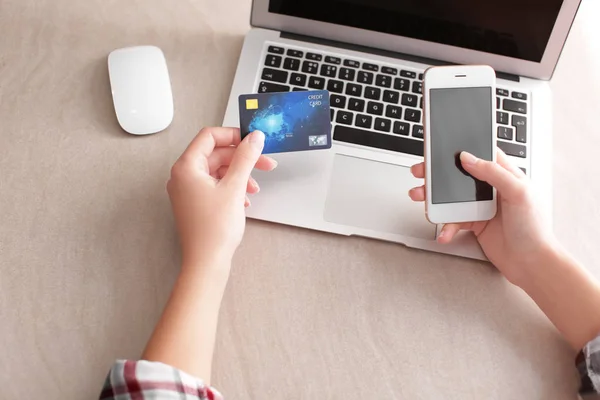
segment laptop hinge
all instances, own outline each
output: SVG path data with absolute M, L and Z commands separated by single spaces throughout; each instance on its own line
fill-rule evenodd
M 453 63 L 422 57 L 379 49 L 365 46 L 364 46 L 314 37 L 281 31 L 280 38 L 306 42 L 333 47 L 387 57 L 414 62 L 437 66 L 442 65 L 453 65 Z M 518 82 L 520 81 L 520 77 L 517 75 L 496 71 L 497 78 Z

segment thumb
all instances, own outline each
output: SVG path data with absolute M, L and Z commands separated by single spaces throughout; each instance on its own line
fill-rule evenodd
M 222 180 L 226 185 L 231 186 L 236 190 L 245 193 L 249 177 L 263 150 L 265 137 L 263 132 L 259 131 L 255 131 L 245 137 L 243 141 L 238 145 L 226 174 Z
M 475 178 L 488 183 L 492 186 L 496 188 L 503 198 L 509 200 L 518 195 L 521 190 L 522 182 L 512 173 L 495 162 L 479 159 L 470 153 L 462 151 L 460 155 L 461 164 L 465 170 Z

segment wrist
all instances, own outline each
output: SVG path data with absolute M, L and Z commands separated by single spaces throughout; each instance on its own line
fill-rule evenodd
M 528 257 L 524 257 L 518 268 L 519 273 L 517 278 L 513 283 L 522 289 L 526 291 L 535 284 L 543 273 L 545 275 L 552 272 L 548 270 L 552 265 L 566 265 L 558 261 L 567 259 L 568 255 L 564 249 L 557 240 L 550 240 L 545 242 L 535 251 Z
M 181 268 L 181 275 L 185 275 L 187 278 L 196 279 L 207 279 L 216 283 L 221 283 L 226 284 L 229 277 L 232 260 L 232 256 L 229 252 L 223 251 L 213 251 L 207 252 L 198 251 L 200 252 L 183 254 Z

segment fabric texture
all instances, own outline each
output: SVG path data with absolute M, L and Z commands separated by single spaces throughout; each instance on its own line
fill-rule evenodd
M 158 362 L 140 361 L 118 360 L 110 370 L 99 398 L 101 400 L 152 400 L 156 399 L 167 400 L 171 399 L 184 400 L 223 400 L 222 394 L 205 385 L 203 381 L 168 365 Z
M 577 368 L 581 379 L 580 394 L 583 399 L 600 399 L 600 335 L 599 335 L 585 346 L 579 354 L 577 358 Z

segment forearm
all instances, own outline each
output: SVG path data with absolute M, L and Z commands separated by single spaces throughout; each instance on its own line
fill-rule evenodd
M 524 281 L 519 285 L 529 295 L 574 348 L 578 350 L 600 333 L 600 286 L 597 280 L 592 277 L 587 270 L 576 261 L 563 249 L 556 246 L 549 249 L 541 259 L 533 265 L 528 266 Z
M 228 275 L 230 259 L 217 261 L 206 261 L 183 266 L 180 274 L 176 282 L 169 300 L 142 356 L 145 360 L 161 362 L 180 369 L 190 374 L 202 378 L 208 385 L 210 381 L 212 360 L 220 306 Z

